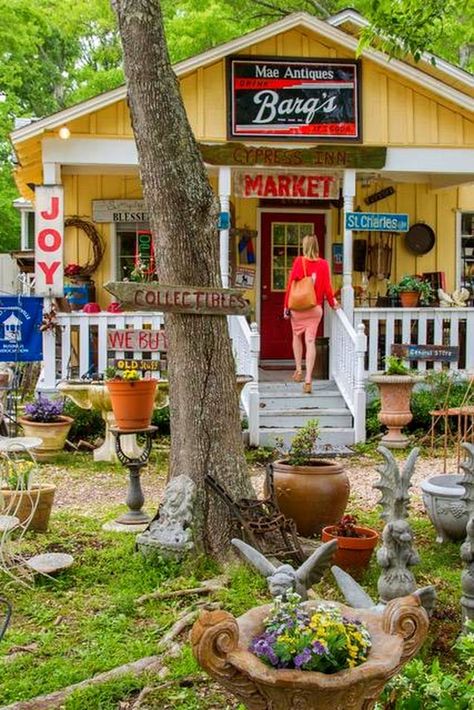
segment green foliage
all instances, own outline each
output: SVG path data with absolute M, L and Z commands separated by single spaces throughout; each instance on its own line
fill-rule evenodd
M 262 447 L 250 447 L 245 450 L 245 455 L 248 465 L 263 465 L 269 463 L 273 459 L 274 455 L 274 449 L 267 447 Z
M 154 409 L 151 422 L 153 425 L 158 427 L 158 434 L 169 435 L 170 433 L 170 418 L 169 405 L 160 409 Z
M 423 303 L 430 303 L 434 298 L 434 291 L 430 283 L 417 276 L 405 275 L 397 284 L 393 284 L 388 287 L 388 296 L 397 296 L 401 293 L 406 292 L 417 292 L 420 294 L 420 298 Z
M 69 441 L 76 442 L 83 440 L 92 441 L 97 438 L 103 436 L 105 431 L 105 424 L 100 413 L 94 409 L 86 410 L 79 407 L 67 398 L 64 409 L 64 414 L 73 418 L 73 423 L 68 436 Z
M 410 375 L 411 371 L 405 363 L 403 359 L 397 356 L 393 355 L 385 356 L 385 375 Z
M 290 448 L 286 452 L 283 446 L 283 441 L 280 437 L 276 439 L 277 445 L 276 447 L 280 454 L 284 455 L 286 463 L 292 466 L 299 466 L 308 464 L 314 456 L 313 451 L 320 431 L 319 420 L 315 419 L 311 419 L 302 427 L 298 430 L 291 443 Z
M 426 431 L 430 429 L 432 420 L 430 412 L 444 407 L 457 407 L 462 403 L 469 385 L 468 381 L 463 379 L 456 373 L 449 373 L 441 371 L 427 374 L 423 386 L 413 391 L 411 399 L 411 408 L 413 419 L 409 426 L 410 431 Z M 440 420 L 437 425 L 440 431 L 443 425 Z
M 373 398 L 368 404 L 366 410 L 366 433 L 368 440 L 380 434 L 381 426 L 378 416 L 380 411 L 381 403 L 379 398 Z
M 142 689 L 149 679 L 148 675 L 142 675 L 138 676 L 129 674 L 103 684 L 90 687 L 75 691 L 72 695 L 67 698 L 64 705 L 64 710 L 85 710 L 85 708 L 94 708 L 98 710 L 116 710 L 119 706 L 119 702 L 130 696 L 134 691 L 138 691 Z

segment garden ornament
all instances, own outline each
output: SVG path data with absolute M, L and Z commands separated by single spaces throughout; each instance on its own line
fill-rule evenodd
M 460 483 L 464 486 L 465 493 L 462 497 L 466 504 L 468 515 L 468 520 L 466 528 L 466 538 L 464 542 L 461 546 L 461 558 L 466 563 L 466 567 L 461 576 L 461 585 L 462 591 L 461 602 L 463 625 L 464 630 L 466 620 L 474 620 L 474 444 L 465 443 L 463 446 L 467 453 L 467 459 L 461 465 L 464 475 Z
M 409 455 L 401 474 L 393 454 L 386 448 L 381 446 L 377 449 L 385 459 L 385 464 L 379 468 L 380 478 L 374 487 L 381 491 L 382 518 L 386 523 L 382 536 L 383 546 L 377 551 L 377 561 L 383 570 L 378 582 L 378 589 L 381 601 L 385 603 L 393 599 L 407 595 L 413 592 L 416 587 L 415 578 L 408 568 L 419 563 L 419 557 L 413 546 L 413 534 L 409 524 L 406 520 L 408 513 L 409 498 L 408 491 L 411 486 L 411 479 L 419 452 L 419 448 L 414 448 Z
M 443 290 L 444 289 L 438 288 L 438 297 L 441 307 L 466 307 L 470 296 L 469 292 L 466 288 L 462 288 L 458 290 L 456 290 L 450 295 Z
M 193 511 L 193 506 L 196 494 L 196 486 L 189 476 L 181 475 L 171 479 L 165 488 L 163 500 L 157 515 L 145 531 L 137 536 L 137 548 L 146 556 L 156 553 L 166 556 L 182 556 L 191 550 L 194 546 L 192 533 Z
M 295 591 L 304 600 L 308 599 L 307 590 L 314 584 L 320 581 L 324 573 L 329 566 L 337 546 L 337 540 L 332 540 L 318 547 L 302 565 L 296 571 L 290 564 L 284 564 L 277 567 L 256 549 L 239 539 L 234 538 L 231 542 L 260 574 L 266 578 L 271 597 L 285 597 L 288 592 Z

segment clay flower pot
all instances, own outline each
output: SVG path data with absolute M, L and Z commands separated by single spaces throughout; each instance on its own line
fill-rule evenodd
M 401 291 L 399 295 L 400 300 L 402 307 L 411 308 L 418 307 L 420 298 L 420 292 L 416 291 Z
M 396 375 L 377 374 L 369 376 L 369 380 L 377 384 L 380 392 L 381 400 L 381 410 L 378 415 L 379 421 L 388 428 L 388 432 L 382 437 L 381 441 L 387 448 L 400 449 L 405 448 L 409 442 L 408 437 L 401 432 L 402 427 L 406 426 L 413 418 L 410 408 L 411 393 L 415 383 L 420 381 L 424 378 L 408 375 Z
M 116 422 L 117 427 L 124 430 L 134 430 L 147 428 L 150 424 L 153 412 L 155 400 L 155 393 L 158 382 L 154 379 L 142 380 L 118 380 L 107 380 L 106 385 L 109 392 L 113 412 Z
M 335 526 L 328 526 L 322 529 L 322 541 L 326 542 L 337 538 L 338 547 L 333 557 L 333 563 L 345 570 L 358 569 L 362 569 L 368 566 L 373 552 L 377 544 L 379 537 L 378 533 L 372 529 L 360 526 L 355 526 L 356 533 L 364 535 L 364 537 L 345 537 L 337 536 Z
M 340 463 L 314 458 L 309 465 L 299 466 L 291 466 L 284 460 L 277 460 L 273 465 L 275 492 L 280 509 L 285 516 L 294 520 L 299 534 L 308 537 L 319 535 L 325 526 L 336 524 L 343 515 L 348 501 L 350 490 L 349 480 L 345 471 Z
M 28 525 L 28 529 L 36 531 L 43 532 L 47 530 L 56 490 L 56 486 L 52 484 L 42 484 L 38 486 L 33 485 L 32 489 L 19 491 L 2 488 L 0 492 L 0 496 L 3 497 L 7 509 L 10 509 L 10 502 L 13 497 L 15 500 L 13 507 L 15 511 L 15 515 L 22 523 L 30 517 L 31 513 L 32 507 L 36 505 L 36 509 Z
M 360 710 L 372 708 L 387 681 L 393 676 L 416 654 L 427 635 L 429 623 L 426 611 L 421 607 L 418 597 L 411 595 L 390 601 L 382 613 L 364 609 L 354 609 L 338 604 L 347 617 L 359 619 L 365 623 L 370 633 L 372 645 L 366 662 L 356 667 L 328 675 L 320 672 L 270 668 L 248 650 L 251 640 L 263 631 L 264 621 L 271 609 L 269 605 L 254 608 L 237 619 L 223 610 L 203 611 L 192 629 L 191 640 L 194 656 L 203 669 L 250 710 L 295 710 L 299 708 L 306 710 Z M 308 601 L 309 608 L 315 608 L 319 602 Z
M 73 422 L 73 418 L 63 415 L 59 415 L 57 421 L 51 422 L 40 422 L 32 421 L 25 417 L 22 417 L 18 420 L 23 429 L 25 436 L 30 437 L 39 438 L 42 440 L 42 444 L 33 450 L 35 457 L 40 461 L 53 461 L 56 455 L 62 451 Z

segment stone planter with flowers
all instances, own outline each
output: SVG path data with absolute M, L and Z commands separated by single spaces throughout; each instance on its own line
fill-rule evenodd
M 39 461 L 51 461 L 64 447 L 68 434 L 73 422 L 72 418 L 63 414 L 64 399 L 52 400 L 40 394 L 34 402 L 26 405 L 24 416 L 19 418 L 19 423 L 23 429 L 25 436 L 30 437 L 37 437 L 42 440 L 42 444 L 34 448 L 33 452 Z
M 48 529 L 49 521 L 56 490 L 56 486 L 52 484 L 36 484 L 34 476 L 36 464 L 33 460 L 3 458 L 0 467 L 0 497 L 6 510 L 14 511 L 14 515 L 26 529 L 43 532 Z

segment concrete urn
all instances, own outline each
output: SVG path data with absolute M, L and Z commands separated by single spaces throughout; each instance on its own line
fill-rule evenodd
M 414 384 L 424 378 L 408 375 L 388 375 L 381 373 L 370 376 L 369 380 L 377 384 L 380 392 L 381 402 L 381 409 L 378 415 L 379 421 L 388 428 L 388 432 L 381 438 L 381 443 L 390 449 L 404 449 L 409 443 L 408 437 L 400 430 L 405 426 L 410 423 L 413 417 L 410 407 L 411 394 Z
M 367 710 L 372 707 L 388 680 L 393 676 L 416 654 L 427 635 L 429 623 L 427 613 L 420 605 L 418 597 L 410 595 L 389 602 L 382 613 L 366 609 L 355 609 L 339 604 L 345 616 L 362 620 L 367 626 L 371 636 L 372 646 L 366 661 L 357 667 L 330 674 L 292 669 L 277 669 L 269 667 L 248 650 L 251 640 L 264 629 L 264 620 L 271 610 L 269 605 L 254 608 L 236 619 L 226 611 L 203 611 L 193 627 L 191 640 L 194 656 L 203 669 L 250 710 Z M 308 601 L 306 605 L 315 607 L 320 602 Z
M 465 538 L 468 515 L 466 501 L 460 499 L 465 494 L 465 490 L 461 483 L 463 476 L 456 474 L 441 474 L 429 478 L 421 483 L 423 502 L 427 513 L 437 533 L 437 542 L 441 543 L 448 540 L 459 541 Z

